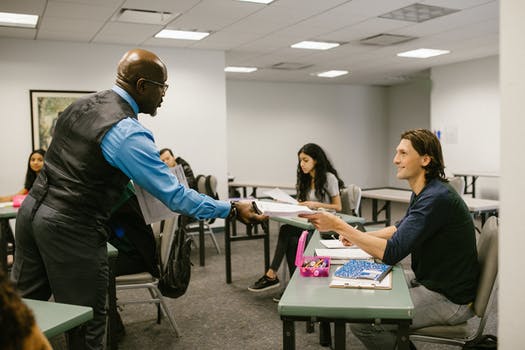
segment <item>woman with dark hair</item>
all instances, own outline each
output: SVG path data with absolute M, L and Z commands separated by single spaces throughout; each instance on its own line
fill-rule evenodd
M 24 188 L 17 193 L 12 195 L 4 196 L 0 196 L 0 202 L 8 202 L 12 201 L 14 196 L 19 195 L 27 195 L 32 186 L 37 176 L 43 167 L 44 164 L 45 150 L 41 149 L 38 149 L 33 151 L 30 155 L 28 160 L 26 176 L 24 186 Z
M 339 191 L 344 187 L 344 183 L 339 177 L 337 172 L 332 165 L 322 148 L 316 144 L 308 143 L 302 147 L 298 152 L 297 179 L 296 187 L 297 191 L 297 199 L 299 203 L 313 209 L 317 209 L 322 208 L 329 211 L 340 211 L 342 207 Z M 303 229 L 287 224 L 281 226 L 273 260 L 267 272 L 258 280 L 247 289 L 253 292 L 258 292 L 268 290 L 279 286 L 279 281 L 277 277 L 277 271 L 285 255 L 286 255 L 290 276 L 295 271 L 295 258 L 297 249 L 298 241 Z

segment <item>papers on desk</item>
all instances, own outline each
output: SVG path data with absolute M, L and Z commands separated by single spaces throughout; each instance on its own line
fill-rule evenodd
M 0 203 L 0 208 L 9 207 L 13 207 L 13 202 L 2 202 L 4 203 Z
M 274 189 L 263 192 L 266 196 L 267 195 L 277 201 L 285 203 L 297 205 L 298 201 L 285 192 L 278 188 L 274 188 Z
M 351 248 L 347 247 L 346 249 L 321 249 L 319 248 L 315 249 L 315 254 L 318 256 L 330 256 L 332 264 L 343 264 L 352 259 L 372 259 L 372 256 L 359 248 Z
M 331 249 L 347 249 L 345 248 L 353 249 L 358 247 L 356 246 L 346 246 L 338 239 L 321 239 L 320 242 L 324 247 Z
M 373 280 L 359 279 L 355 279 L 341 278 L 334 276 L 330 282 L 329 287 L 334 288 L 343 288 L 366 289 L 392 289 L 392 272 L 389 272 L 383 279 L 380 283 Z
M 269 201 L 254 201 L 254 204 L 259 212 L 264 215 L 278 217 L 297 216 L 300 214 L 311 214 L 316 212 L 305 206 L 284 203 Z

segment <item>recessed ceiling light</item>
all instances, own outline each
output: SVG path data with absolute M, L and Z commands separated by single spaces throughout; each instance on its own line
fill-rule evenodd
M 116 21 L 125 22 L 137 23 L 150 24 L 165 25 L 167 24 L 180 15 L 180 13 L 175 13 L 156 11 L 146 10 L 134 9 L 122 8 L 115 18 Z
M 155 38 L 179 39 L 182 40 L 200 40 L 206 37 L 211 34 L 208 32 L 187 31 L 179 30 L 175 30 L 165 29 L 158 32 L 155 36 Z
M 448 50 L 443 50 L 431 49 L 422 48 L 414 50 L 399 53 L 396 55 L 400 57 L 421 58 L 427 58 L 441 55 L 450 53 L 450 51 Z
M 274 1 L 275 0 L 237 0 L 243 2 L 248 2 L 264 4 L 268 4 Z
M 340 44 L 339 43 L 331 42 L 327 42 L 307 41 L 303 41 L 295 44 L 291 45 L 292 48 L 311 49 L 318 50 L 326 50 L 334 48 L 340 46 Z
M 14 13 L 0 12 L 0 26 L 9 26 L 16 27 L 31 28 L 35 28 L 38 21 L 39 16 L 35 15 L 22 14 Z
M 329 70 L 331 71 L 327 71 L 316 74 L 319 77 L 332 78 L 348 74 L 349 72 L 346 70 Z
M 225 72 L 245 73 L 250 73 L 258 70 L 258 68 L 254 67 L 243 67 L 233 66 L 229 66 L 224 69 Z

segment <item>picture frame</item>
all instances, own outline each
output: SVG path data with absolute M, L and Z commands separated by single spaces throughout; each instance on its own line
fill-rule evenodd
M 42 149 L 47 150 L 51 141 L 54 128 L 60 112 L 61 112 L 78 98 L 94 92 L 95 91 L 79 91 L 57 90 L 30 90 L 31 118 L 32 142 L 33 149 Z

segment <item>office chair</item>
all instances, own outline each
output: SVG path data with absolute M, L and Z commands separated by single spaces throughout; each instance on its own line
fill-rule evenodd
M 467 322 L 453 326 L 444 325 L 440 326 L 434 326 L 411 330 L 410 340 L 451 345 L 462 346 L 469 342 L 474 342 L 480 339 L 485 326 L 489 310 L 494 298 L 494 287 L 497 278 L 498 264 L 498 217 L 492 216 L 486 222 L 482 229 L 477 246 L 478 252 L 478 259 L 481 269 L 479 284 L 477 289 L 476 298 L 472 306 L 474 312 L 479 320 L 476 329 L 472 330 L 467 326 Z
M 198 192 L 205 194 L 213 198 L 218 199 L 217 190 L 216 192 L 217 184 L 217 180 L 215 176 L 211 175 L 206 176 L 204 175 L 198 175 L 196 179 L 197 179 L 197 186 Z M 204 234 L 210 236 L 212 240 L 218 254 L 221 254 L 221 251 L 212 228 L 211 225 L 214 221 L 214 219 L 208 219 L 203 221 Z M 193 236 L 199 234 L 200 226 L 198 221 L 196 222 L 192 222 L 186 225 L 186 234 Z
M 180 337 L 180 331 L 158 287 L 159 280 L 148 272 L 144 272 L 135 274 L 116 276 L 116 290 L 141 289 L 147 289 L 151 297 L 147 299 L 131 300 L 118 300 L 117 305 L 148 303 L 153 303 L 157 305 L 157 323 L 160 323 L 162 314 L 167 317 L 176 337 Z M 156 224 L 152 225 L 155 234 L 159 240 L 160 252 L 160 258 L 162 266 L 167 261 L 175 232 L 178 215 L 175 215 L 165 221 L 162 233 L 160 230 L 160 225 Z
M 360 205 L 361 201 L 361 195 L 362 191 L 360 187 L 354 184 L 351 184 L 341 190 L 340 193 L 342 205 L 342 209 L 341 212 L 345 214 L 359 216 Z
M 448 178 L 449 183 L 456 191 L 461 196 L 463 196 L 465 188 L 465 181 L 463 177 L 450 177 L 452 178 Z

